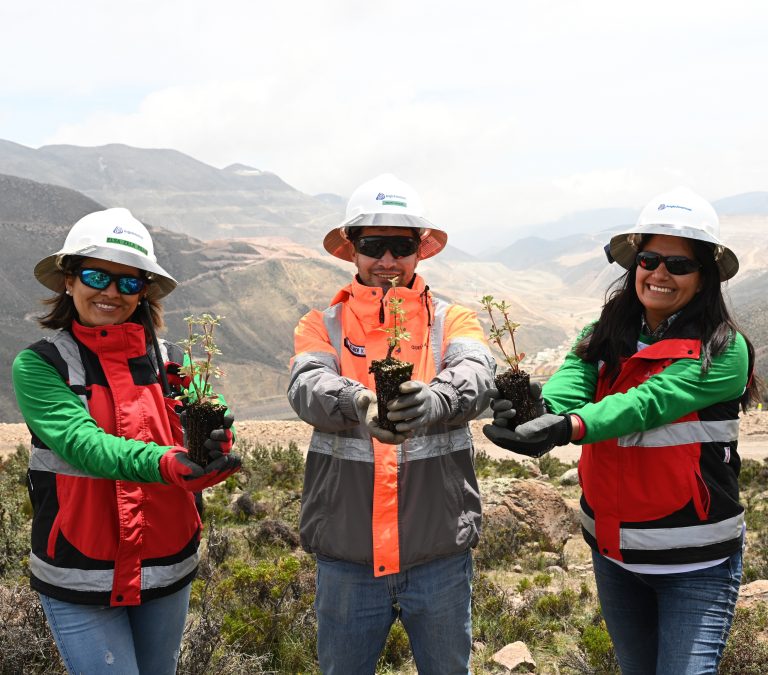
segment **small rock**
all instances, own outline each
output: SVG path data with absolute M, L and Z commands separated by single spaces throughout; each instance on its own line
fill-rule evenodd
M 536 667 L 536 663 L 524 642 L 518 641 L 507 645 L 493 655 L 492 660 L 512 673 L 535 672 Z
M 768 602 L 768 580 L 757 580 L 748 584 L 742 585 L 739 591 L 738 606 L 743 607 L 750 607 L 759 602 Z
M 579 483 L 578 472 L 578 468 L 571 468 L 564 473 L 559 477 L 559 481 L 561 485 L 576 485 Z

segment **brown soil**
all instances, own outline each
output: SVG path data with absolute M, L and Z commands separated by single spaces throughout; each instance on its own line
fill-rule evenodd
M 295 441 L 300 449 L 306 450 L 312 431 L 310 426 L 300 421 L 266 421 L 248 420 L 242 421 L 235 419 L 235 427 L 238 438 L 271 446 L 275 445 L 286 446 L 291 441 Z M 768 457 L 768 412 L 759 413 L 751 411 L 741 418 L 740 449 L 742 456 L 757 459 Z M 24 424 L 16 424 L 0 423 L 0 458 L 14 451 L 19 444 L 29 445 L 29 434 Z M 482 450 L 495 458 L 505 458 L 523 459 L 522 457 L 496 447 L 482 435 L 482 426 L 490 422 L 489 418 L 471 422 L 472 431 L 477 450 Z M 554 450 L 554 454 L 569 461 L 578 459 L 578 446 L 567 446 Z
M 399 395 L 399 386 L 411 379 L 413 364 L 390 357 L 384 359 L 372 361 L 369 372 L 374 374 L 377 396 L 377 407 L 378 425 L 382 428 L 394 433 L 396 432 L 396 425 L 388 419 L 387 414 L 388 410 L 387 405 Z

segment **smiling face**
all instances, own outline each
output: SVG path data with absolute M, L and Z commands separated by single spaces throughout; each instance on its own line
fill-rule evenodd
M 697 271 L 683 275 L 671 275 L 662 262 L 655 270 L 650 271 L 637 266 L 636 272 L 635 287 L 638 298 L 645 309 L 645 319 L 650 329 L 654 331 L 661 322 L 687 305 L 702 288 L 701 272 Z M 695 260 L 693 247 L 688 239 L 667 235 L 654 235 L 644 244 L 643 251 L 658 253 L 663 256 L 684 256 Z
M 65 276 L 65 288 L 71 295 L 81 324 L 90 327 L 121 324 L 128 320 L 133 314 L 146 291 L 146 287 L 140 293 L 131 295 L 121 294 L 118 290 L 114 281 L 105 289 L 101 290 L 95 289 L 85 285 L 76 274 Z M 141 276 L 139 268 L 99 259 L 87 258 L 81 263 L 81 268 L 94 268 L 118 275 Z
M 396 259 L 388 249 L 379 260 L 354 251 L 353 260 L 357 268 L 359 278 L 364 285 L 388 290 L 391 286 L 391 279 L 397 277 L 397 283 L 402 286 L 408 284 L 413 277 L 419 258 L 417 253 Z M 408 228 L 384 227 L 363 227 L 359 236 L 396 236 L 413 237 L 413 231 Z

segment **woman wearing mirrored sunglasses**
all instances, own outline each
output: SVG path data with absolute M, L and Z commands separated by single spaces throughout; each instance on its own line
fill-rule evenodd
M 584 538 L 593 550 L 593 564 L 601 607 L 623 675 L 716 673 L 731 624 L 741 578 L 745 522 L 738 489 L 740 462 L 738 451 L 739 410 L 759 398 L 758 384 L 753 376 L 754 348 L 731 319 L 720 286 L 739 270 L 736 255 L 719 241 L 719 221 L 713 207 L 690 190 L 679 188 L 650 200 L 632 231 L 611 238 L 609 258 L 628 270 L 616 283 L 597 321 L 583 330 L 564 363 L 542 389 L 548 413 L 511 431 L 506 426 L 508 402 L 493 401 L 499 417 L 483 430 L 492 441 L 512 451 L 539 456 L 553 447 L 571 442 L 582 444 L 579 472 L 582 489 L 581 519 Z
M 157 263 L 150 234 L 126 209 L 116 208 L 89 214 L 73 225 L 61 250 L 42 259 L 35 268 L 35 277 L 56 295 L 46 301 L 48 311 L 39 324 L 56 332 L 19 353 L 13 364 L 13 383 L 19 407 L 33 436 L 27 484 L 34 512 L 29 568 L 32 588 L 36 590 L 68 673 L 175 673 L 192 580 L 196 575 L 201 524 L 193 494 L 223 480 L 239 468 L 240 460 L 225 449 L 211 453 L 211 462 L 204 468 L 188 460 L 174 395 L 184 393 L 184 382 L 178 373 L 185 356 L 179 346 L 156 338 L 155 332 L 163 327 L 161 299 L 174 289 L 177 281 Z

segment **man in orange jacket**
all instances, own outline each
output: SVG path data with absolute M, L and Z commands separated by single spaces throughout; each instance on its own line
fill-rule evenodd
M 358 271 L 351 283 L 338 292 L 327 309 L 309 311 L 297 325 L 288 397 L 299 417 L 314 427 L 306 464 L 300 528 L 302 546 L 317 557 L 318 657 L 323 673 L 373 673 L 393 621 L 399 617 L 407 631 L 418 670 L 423 674 L 468 673 L 471 648 L 471 550 L 478 542 L 481 513 L 469 421 L 482 412 L 495 367 L 475 312 L 434 297 L 415 269 L 419 260 L 435 255 L 445 246 L 448 236 L 423 217 L 421 201 L 411 187 L 387 173 L 361 185 L 351 196 L 344 222 L 325 236 L 324 247 L 334 256 L 354 263 Z M 402 343 L 396 358 L 413 364 L 412 380 L 400 385 L 399 396 L 389 403 L 387 415 L 395 431 L 385 429 L 379 421 L 371 362 L 386 357 L 393 318 L 388 293 L 396 293 L 410 338 Z

